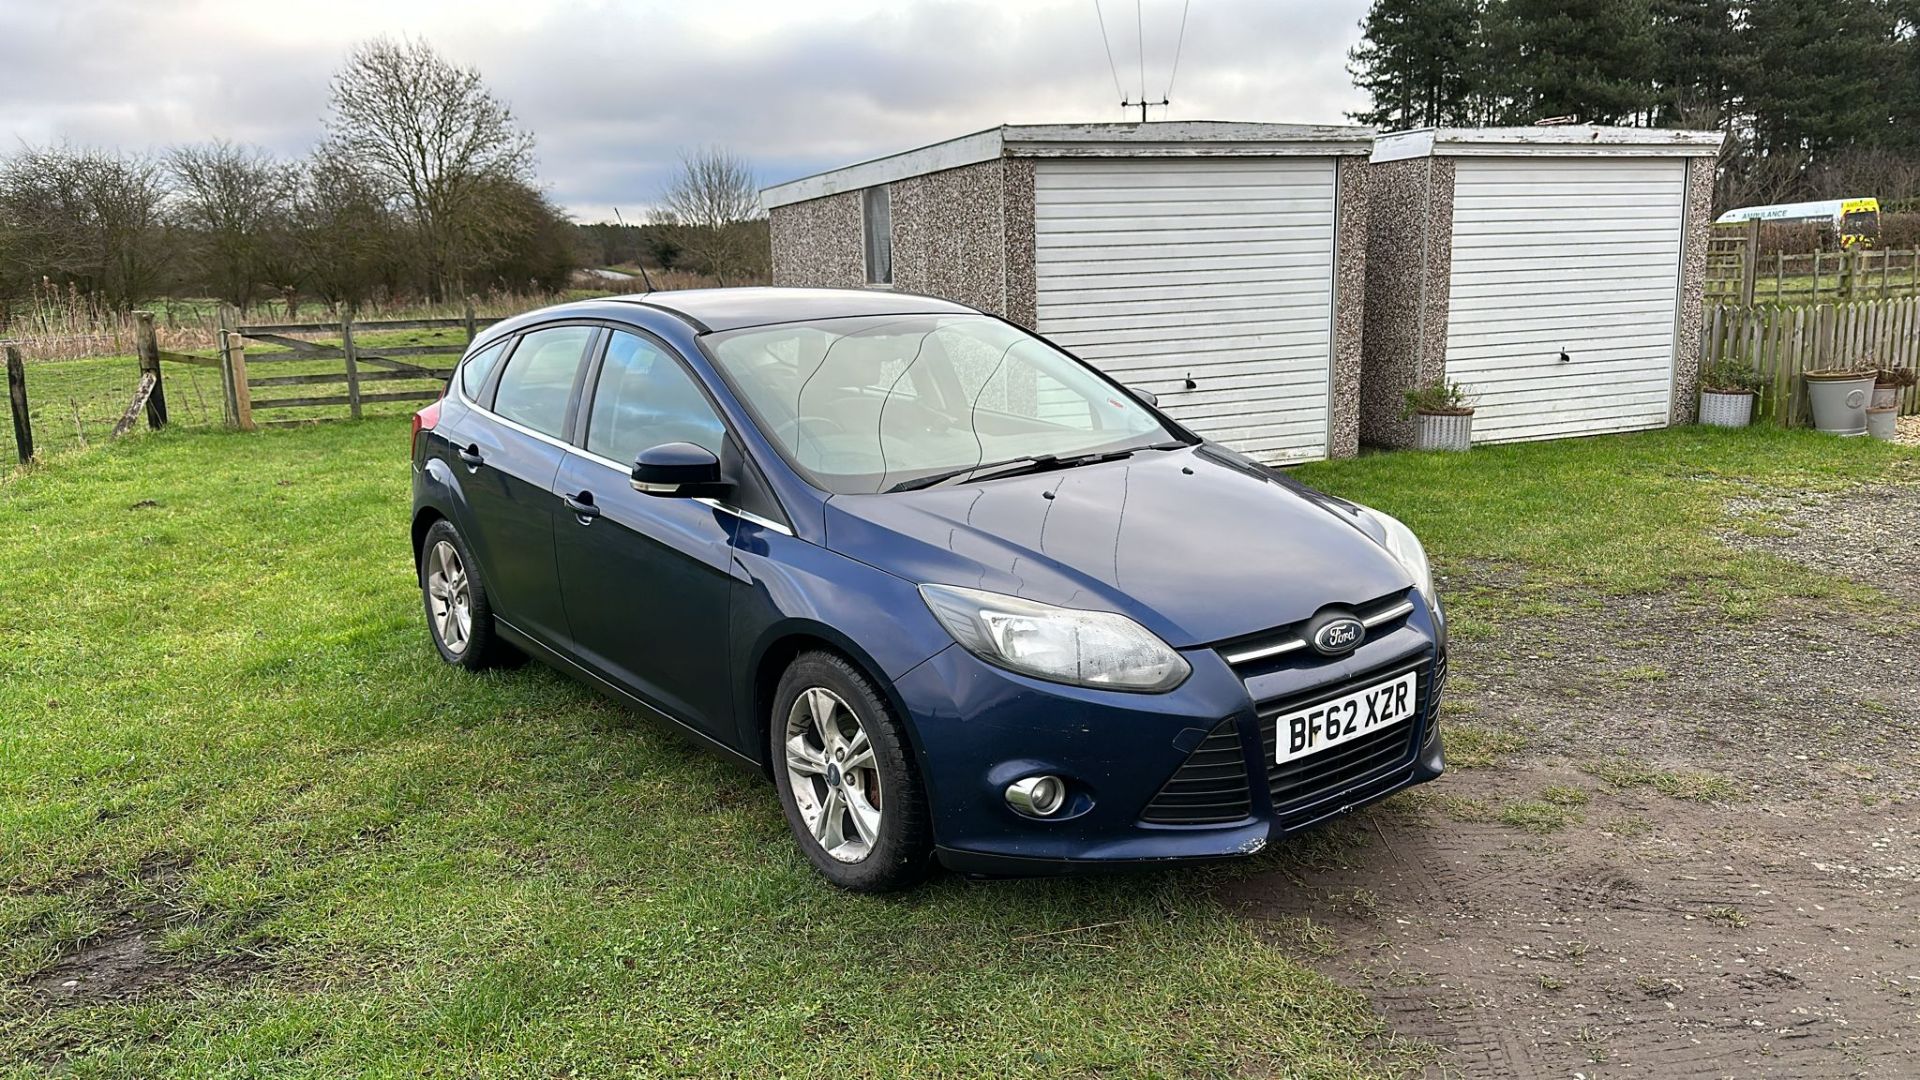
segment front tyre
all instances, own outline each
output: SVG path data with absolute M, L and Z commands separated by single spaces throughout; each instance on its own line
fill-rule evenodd
M 489 598 L 469 549 L 455 527 L 444 519 L 434 523 L 425 536 L 421 550 L 419 576 L 428 627 L 435 648 L 447 663 L 477 671 L 509 662 L 512 650 L 496 633 Z
M 930 862 L 932 837 L 924 789 L 914 768 L 902 724 L 867 677 L 839 655 L 819 651 L 800 654 L 784 673 L 775 693 L 770 727 L 771 758 L 783 811 L 801 849 L 821 873 L 839 887 L 858 892 L 888 892 L 910 887 L 924 878 Z

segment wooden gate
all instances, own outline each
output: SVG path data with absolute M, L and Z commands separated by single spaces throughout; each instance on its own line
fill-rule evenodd
M 499 320 L 476 318 L 470 303 L 463 318 L 356 321 L 350 316 L 336 324 L 254 324 L 229 326 L 223 312 L 219 355 L 228 415 L 240 429 L 305 424 L 334 419 L 360 419 L 369 406 L 435 400 L 440 396 L 454 364 L 482 327 Z M 428 357 L 448 358 L 444 366 L 417 362 Z M 313 414 L 311 410 L 344 408 L 345 414 Z

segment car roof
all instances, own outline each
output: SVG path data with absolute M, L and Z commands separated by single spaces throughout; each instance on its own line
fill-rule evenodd
M 976 310 L 947 300 L 890 290 L 781 287 L 736 287 L 680 290 L 603 298 L 662 310 L 680 317 L 702 332 L 734 330 L 747 327 L 817 319 L 877 315 L 923 314 L 975 314 Z

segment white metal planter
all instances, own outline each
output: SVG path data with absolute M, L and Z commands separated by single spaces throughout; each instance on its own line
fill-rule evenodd
M 1817 430 L 1852 437 L 1866 434 L 1866 411 L 1874 389 L 1874 376 L 1870 374 L 1863 376 L 1824 377 L 1817 373 L 1810 372 L 1805 375 Z
M 1471 449 L 1472 413 L 1460 414 L 1416 414 L 1416 449 L 1463 452 Z
M 1750 425 L 1757 394 L 1750 391 L 1726 393 L 1708 390 L 1702 393 L 1700 421 L 1703 425 L 1730 428 L 1742 428 Z
M 1898 408 L 1901 387 L 1895 386 L 1882 386 L 1876 385 L 1873 392 L 1870 408 L 1874 409 L 1885 408 Z
M 1869 408 L 1866 413 L 1866 422 L 1869 435 L 1876 440 L 1891 441 L 1896 437 L 1899 413 L 1899 408 L 1895 405 L 1882 408 Z

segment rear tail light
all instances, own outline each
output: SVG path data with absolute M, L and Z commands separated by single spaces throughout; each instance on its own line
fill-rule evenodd
M 438 421 L 442 404 L 442 400 L 436 400 L 413 414 L 411 423 L 410 454 L 414 459 L 418 459 L 420 438 L 423 433 L 432 430 Z

